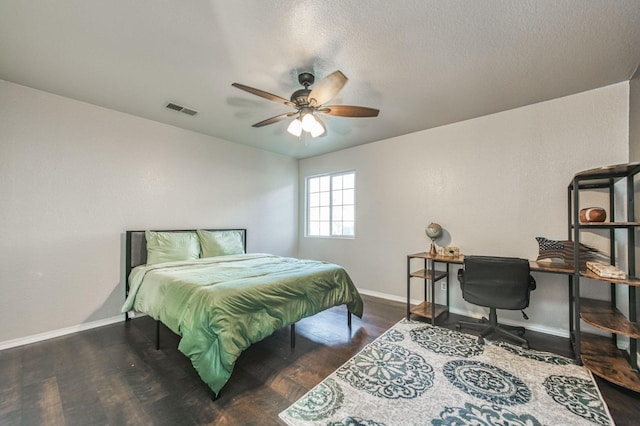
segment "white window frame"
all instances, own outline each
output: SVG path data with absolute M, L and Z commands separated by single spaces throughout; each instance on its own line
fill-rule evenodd
M 305 237 L 314 238 L 327 238 L 354 239 L 356 234 L 356 170 L 321 174 L 305 177 Z M 346 188 L 340 186 L 340 178 L 349 175 L 353 176 L 353 185 Z M 346 224 L 352 224 L 353 234 L 344 234 Z M 328 179 L 329 187 L 320 188 L 320 182 L 327 182 L 323 178 Z M 328 209 L 328 219 L 326 209 L 320 217 L 319 208 Z M 323 225 L 328 227 L 328 231 L 321 229 Z M 346 205 L 344 198 L 340 201 L 340 197 L 347 198 Z M 348 216 L 346 221 L 342 215 Z M 333 186 L 338 182 L 338 187 Z M 321 196 L 323 200 L 319 201 Z

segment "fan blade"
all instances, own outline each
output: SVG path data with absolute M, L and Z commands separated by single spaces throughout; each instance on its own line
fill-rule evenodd
M 320 112 L 335 116 L 352 117 L 377 117 L 380 110 L 371 108 L 358 106 L 338 105 L 333 105 L 320 108 L 316 111 Z
M 335 71 L 319 82 L 312 90 L 309 94 L 308 98 L 310 106 L 320 106 L 332 99 L 344 86 L 348 80 L 346 76 L 340 71 Z
M 297 114 L 297 111 L 293 112 L 283 114 L 269 118 L 258 123 L 252 125 L 252 127 L 260 127 L 275 123 L 289 117 L 293 116 Z
M 285 104 L 290 106 L 297 107 L 294 103 L 286 99 L 276 95 L 257 89 L 237 83 L 232 83 L 232 86 L 269 100 Z

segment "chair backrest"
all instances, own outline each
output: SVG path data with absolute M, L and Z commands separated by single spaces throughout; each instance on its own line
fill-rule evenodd
M 482 306 L 503 309 L 521 310 L 527 307 L 529 303 L 529 293 L 535 286 L 535 281 L 530 276 L 529 261 L 525 259 L 487 256 L 464 256 L 464 270 L 460 277 L 463 298 L 470 303 Z

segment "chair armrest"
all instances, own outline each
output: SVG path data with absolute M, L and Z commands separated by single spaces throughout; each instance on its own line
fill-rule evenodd
M 532 291 L 536 289 L 536 281 L 534 277 L 530 275 L 529 278 L 529 291 Z

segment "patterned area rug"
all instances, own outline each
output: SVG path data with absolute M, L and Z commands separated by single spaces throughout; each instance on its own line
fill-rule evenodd
M 291 406 L 279 415 L 288 425 L 583 425 L 614 425 L 613 421 L 590 372 L 570 359 L 549 353 L 523 349 L 506 343 L 490 342 L 485 345 L 478 345 L 476 337 L 419 322 L 402 320 L 355 356 Z

